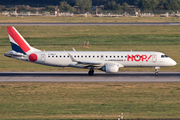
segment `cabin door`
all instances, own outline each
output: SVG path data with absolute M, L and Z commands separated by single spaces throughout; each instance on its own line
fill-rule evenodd
M 41 54 L 41 58 L 42 62 L 45 62 L 45 54 Z
M 157 60 L 157 55 L 153 54 L 152 56 L 152 60 L 154 64 Z

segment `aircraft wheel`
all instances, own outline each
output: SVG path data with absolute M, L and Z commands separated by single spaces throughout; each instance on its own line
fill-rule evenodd
M 88 73 L 89 76 L 92 76 L 94 74 L 94 70 L 90 70 Z
M 160 69 L 160 67 L 155 67 L 155 75 L 156 75 L 160 74 L 158 73 L 158 69 Z
M 155 72 L 155 75 L 159 75 L 159 73 L 157 72 Z

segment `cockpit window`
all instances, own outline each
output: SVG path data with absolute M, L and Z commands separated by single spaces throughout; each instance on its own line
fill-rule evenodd
M 169 56 L 165 55 L 161 55 L 161 58 L 167 58 Z

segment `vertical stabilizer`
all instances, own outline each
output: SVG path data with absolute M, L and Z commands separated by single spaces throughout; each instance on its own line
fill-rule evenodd
M 20 53 L 27 54 L 28 53 L 40 51 L 40 50 L 37 49 L 30 46 L 26 41 L 14 27 L 7 27 L 7 29 L 11 45 L 13 51 L 18 52 L 16 53 Z

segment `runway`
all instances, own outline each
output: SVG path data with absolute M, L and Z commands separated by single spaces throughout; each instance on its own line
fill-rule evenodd
M 159 75 L 157 76 L 153 73 L 155 72 L 121 72 L 114 74 L 109 74 L 102 72 L 95 72 L 94 76 L 89 76 L 88 77 L 87 72 L 0 72 L 0 82 L 180 82 L 180 72 L 159 72 Z
M 152 26 L 159 25 L 157 26 L 168 25 L 180 25 L 180 22 L 118 22 L 116 23 L 0 23 L 0 26 L 125 26 L 134 25 L 139 26 L 143 25 Z

